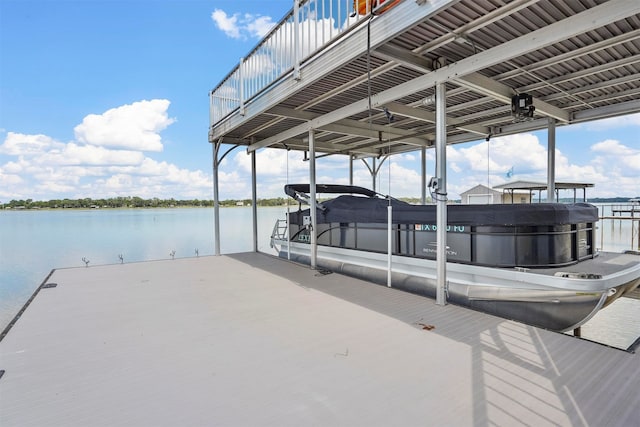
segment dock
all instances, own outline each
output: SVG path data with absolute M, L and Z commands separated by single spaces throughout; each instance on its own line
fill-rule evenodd
M 54 270 L 0 343 L 0 426 L 190 426 L 213 425 L 244 426 L 357 425 L 438 426 L 532 425 L 635 426 L 640 416 L 640 355 L 488 315 L 453 305 L 437 306 L 433 300 L 337 274 L 319 271 L 260 253 L 250 253 Z

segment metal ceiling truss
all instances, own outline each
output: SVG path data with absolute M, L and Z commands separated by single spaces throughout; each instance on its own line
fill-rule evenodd
M 370 21 L 370 37 L 367 41 L 366 22 L 354 28 L 337 43 L 301 64 L 300 81 L 286 75 L 255 97 L 243 103 L 244 115 L 232 114 L 210 128 L 210 142 L 224 136 L 224 142 L 245 145 L 249 153 L 264 147 L 280 147 L 307 151 L 309 130 L 314 130 L 316 153 L 348 154 L 354 157 L 378 156 L 431 147 L 435 138 L 435 110 L 423 102 L 434 94 L 434 87 L 440 83 L 447 83 L 447 143 L 454 144 L 495 136 L 546 128 L 550 117 L 562 125 L 640 111 L 640 2 L 633 0 L 591 0 L 579 3 L 568 0 L 514 0 L 502 6 L 490 0 L 433 0 L 423 3 L 405 0 L 391 11 Z M 515 122 L 511 113 L 512 96 L 523 93 L 532 94 L 535 116 L 523 123 Z M 385 110 L 394 116 L 393 123 L 388 120 Z
M 610 7 L 611 2 L 602 4 L 481 52 L 434 70 L 430 69 L 427 61 L 416 57 L 415 53 L 388 46 L 379 49 L 384 57 L 393 56 L 396 62 L 409 63 L 412 69 L 420 68 L 428 73 L 372 95 L 371 99 L 365 98 L 341 107 L 327 113 L 310 118 L 305 122 L 252 144 L 248 148 L 249 152 L 307 133 L 311 129 L 326 129 L 330 126 L 349 117 L 368 110 L 369 106 L 378 109 L 391 106 L 390 111 L 413 118 L 433 122 L 433 113 L 424 114 L 417 108 L 408 107 L 410 110 L 394 102 L 398 99 L 408 96 L 440 82 L 453 81 L 476 92 L 508 104 L 517 90 L 497 81 L 478 73 L 478 71 L 565 40 L 593 29 L 604 26 L 639 12 L 640 6 L 636 2 L 625 0 L 611 0 L 617 4 L 615 8 Z M 535 106 L 538 113 L 567 123 L 571 121 L 571 113 L 546 102 L 536 98 Z M 470 138 L 477 139 L 477 135 L 493 133 L 474 124 L 470 130 L 474 133 Z M 464 128 L 464 117 L 450 125 Z M 334 128 L 337 133 L 345 132 L 349 126 L 345 123 L 345 127 Z M 364 129 L 359 129 L 355 134 L 366 136 Z M 590 91 L 596 88 L 587 86 L 580 91 Z M 580 90 L 566 91 L 575 96 Z M 567 96 L 563 93 L 557 96 Z

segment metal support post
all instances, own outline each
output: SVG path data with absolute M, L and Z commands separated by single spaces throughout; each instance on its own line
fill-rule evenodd
M 555 119 L 548 117 L 548 161 L 547 170 L 548 174 L 547 179 L 547 194 L 548 202 L 556 202 L 555 176 L 555 151 L 556 143 L 555 136 L 556 138 L 555 126 Z
M 423 146 L 421 149 L 421 204 L 424 205 L 426 204 L 426 194 L 427 188 L 426 190 L 427 185 L 426 176 L 426 147 Z
M 435 193 L 437 196 L 437 261 L 437 281 L 436 304 L 441 305 L 446 305 L 446 262 L 447 254 L 446 250 L 447 244 L 447 212 L 446 155 L 446 87 L 444 83 L 439 83 L 436 87 L 436 176 L 438 183 Z
M 220 254 L 220 229 L 219 208 L 218 171 L 219 167 L 218 156 L 219 149 L 221 145 L 221 140 L 220 140 L 212 144 L 213 154 L 213 181 L 214 203 L 214 255 L 219 256 Z
M 257 185 L 256 158 L 256 151 L 252 151 L 251 154 L 252 181 L 252 205 L 253 227 L 253 252 L 258 252 L 258 238 L 257 215 Z
M 388 220 L 388 237 L 387 235 L 388 241 L 388 245 L 387 249 L 388 253 L 387 280 L 387 287 L 392 287 L 392 245 L 393 237 L 392 233 L 393 229 L 392 216 L 392 206 L 390 203 L 387 208 Z
M 376 189 L 376 182 L 377 174 L 376 163 L 376 159 L 374 156 L 372 159 L 372 173 L 371 171 L 372 179 L 372 189 L 375 193 Z
M 349 184 L 352 185 L 353 185 L 353 159 L 354 161 L 353 155 L 350 154 L 349 157 Z
M 310 264 L 312 269 L 315 269 L 317 265 L 317 219 L 316 196 L 316 170 L 315 139 L 315 130 L 310 128 L 308 141 L 309 145 L 310 180 L 310 206 L 311 222 L 310 239 L 311 255 Z

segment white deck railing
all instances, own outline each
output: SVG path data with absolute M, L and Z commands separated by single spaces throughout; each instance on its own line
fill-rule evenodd
M 355 13 L 353 0 L 294 0 L 294 7 L 258 44 L 210 93 L 210 125 L 215 125 L 237 110 L 243 116 L 245 105 L 253 98 L 282 77 L 292 73 L 294 78 L 299 79 L 301 64 L 306 60 L 329 45 L 354 27 L 366 21 L 369 10 L 368 2 L 361 2 L 366 10 L 364 14 Z

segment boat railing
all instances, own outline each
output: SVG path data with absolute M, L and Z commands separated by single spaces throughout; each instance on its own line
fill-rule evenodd
M 300 68 L 305 61 L 325 48 L 352 29 L 366 21 L 371 2 L 367 1 L 365 13 L 355 13 L 354 8 L 355 2 L 351 0 L 293 0 L 294 6 L 279 22 L 246 56 L 240 59 L 239 64 L 210 92 L 210 125 L 215 125 L 237 110 L 240 115 L 244 114 L 245 105 L 267 88 L 285 76 L 292 73 L 295 79 L 300 79 Z

